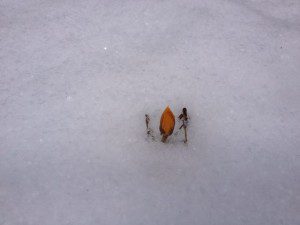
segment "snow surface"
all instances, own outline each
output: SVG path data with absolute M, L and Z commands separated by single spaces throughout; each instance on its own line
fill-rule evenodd
M 150 1 L 124 0 L 88 0 L 82 1 L 60 0 L 0 0 L 0 221 L 0 225 L 143 225 L 194 225 L 198 224 L 257 225 L 300 225 L 300 45 L 300 0 L 154 0 Z M 170 138 L 167 144 L 145 140 L 144 114 L 149 113 L 152 118 L 151 125 L 157 134 L 160 114 L 168 104 L 177 116 L 183 106 L 187 107 L 191 118 L 188 146 L 182 144 L 183 134 Z

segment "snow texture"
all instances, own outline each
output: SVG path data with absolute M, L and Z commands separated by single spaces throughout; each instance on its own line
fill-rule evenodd
M 300 220 L 300 44 L 300 0 L 104 0 L 0 0 L 0 225 L 7 225 L 188 225 L 300 225 Z M 170 137 L 168 144 L 146 140 L 144 114 L 150 113 L 152 129 L 158 134 L 159 116 L 168 104 L 177 116 L 185 105 L 191 118 L 188 134 L 189 144 L 183 145 L 183 133 Z

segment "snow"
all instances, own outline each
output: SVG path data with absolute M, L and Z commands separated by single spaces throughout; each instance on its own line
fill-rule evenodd
M 240 225 L 295 225 L 300 224 L 300 182 L 299 178 L 300 116 L 300 2 L 296 0 L 239 1 L 235 0 L 156 0 L 152 1 L 116 0 L 57 1 L 43 0 L 0 0 L 0 225 L 51 225 L 55 224 L 102 225 L 136 224 L 177 225 L 215 224 Z M 189 144 L 183 145 L 183 132 L 170 138 L 167 144 L 146 140 L 144 114 L 151 115 L 151 126 L 157 134 L 160 114 L 168 104 L 177 116 L 183 107 L 187 107 L 191 120 L 188 130 Z

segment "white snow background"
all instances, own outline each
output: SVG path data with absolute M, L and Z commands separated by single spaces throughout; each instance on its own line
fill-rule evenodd
M 0 225 L 171 225 L 300 225 L 300 115 L 300 0 L 152 0 L 147 1 L 129 0 L 0 0 Z M 183 145 L 183 133 L 169 139 L 168 144 L 146 140 L 144 114 L 149 113 L 152 118 L 151 125 L 157 134 L 160 114 L 168 104 L 177 116 L 185 105 L 191 118 L 188 146 Z

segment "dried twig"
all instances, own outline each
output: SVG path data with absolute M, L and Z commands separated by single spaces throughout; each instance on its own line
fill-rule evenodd
M 145 118 L 146 126 L 147 134 L 149 135 L 150 134 L 149 123 L 150 119 L 148 114 L 145 114 Z
M 155 141 L 154 133 L 153 135 L 153 130 L 151 129 L 149 125 L 150 121 L 150 118 L 148 114 L 145 114 L 145 118 L 146 128 L 147 135 L 151 137 L 153 141 L 154 139 Z
M 182 109 L 182 114 L 180 114 L 178 118 L 182 121 L 182 124 L 180 128 L 179 129 L 183 128 L 182 127 L 184 128 L 185 138 L 184 143 L 187 143 L 187 128 L 188 120 L 187 109 L 185 108 Z

